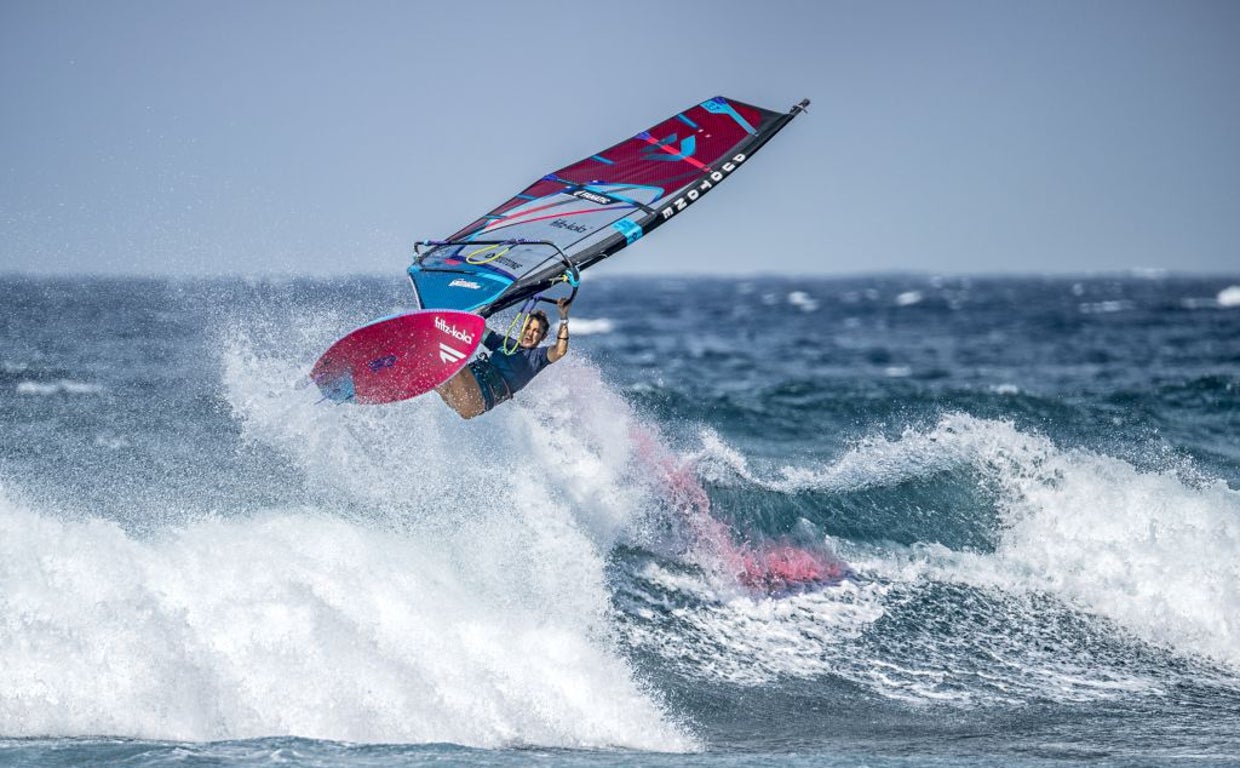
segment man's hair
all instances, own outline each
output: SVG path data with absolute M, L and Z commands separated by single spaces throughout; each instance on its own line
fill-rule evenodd
M 528 321 L 537 320 L 541 322 L 544 335 L 549 332 L 550 326 L 549 320 L 546 314 L 543 310 L 535 310 L 529 313 Z

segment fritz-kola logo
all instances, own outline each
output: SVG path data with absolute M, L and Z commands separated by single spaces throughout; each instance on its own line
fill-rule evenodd
M 713 171 L 697 185 L 670 203 L 661 210 L 662 219 L 666 220 L 679 211 L 683 210 L 716 184 L 720 182 L 746 159 L 746 154 L 738 153 L 722 165 L 719 170 Z
M 557 218 L 550 223 L 550 226 L 568 230 L 583 234 L 589 232 L 589 228 L 583 225 L 573 223 L 561 218 Z
M 464 279 L 454 279 L 449 284 L 450 287 L 468 288 L 474 290 L 480 290 L 482 287 L 478 283 Z
M 605 195 L 588 190 L 577 190 L 571 193 L 574 196 L 601 205 L 609 205 L 617 201 Z
M 474 336 L 466 331 L 461 330 L 443 320 L 441 316 L 436 316 L 434 320 L 435 327 L 442 332 L 451 336 L 467 344 L 473 344 Z

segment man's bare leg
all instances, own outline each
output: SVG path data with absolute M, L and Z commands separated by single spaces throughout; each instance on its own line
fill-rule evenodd
M 454 410 L 464 419 L 471 419 L 485 412 L 485 405 L 481 391 L 473 373 L 466 367 L 446 382 L 435 389 L 446 404 Z

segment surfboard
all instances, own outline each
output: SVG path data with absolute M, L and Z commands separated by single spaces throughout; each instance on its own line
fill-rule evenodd
M 339 403 L 380 404 L 412 398 L 427 392 L 451 378 L 465 365 L 481 341 L 485 328 L 485 318 L 473 313 L 441 309 L 404 313 L 379 319 L 358 328 L 336 341 L 316 362 L 310 375 L 326 399 Z

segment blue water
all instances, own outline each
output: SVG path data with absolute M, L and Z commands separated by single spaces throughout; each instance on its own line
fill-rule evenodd
M 1039 278 L 643 279 L 589 278 L 574 309 L 572 352 L 504 407 L 464 423 L 432 396 L 382 408 L 324 404 L 305 375 L 319 352 L 348 329 L 409 304 L 401 279 L 173 281 L 0 277 L 0 765 L 612 765 L 1240 765 L 1240 287 L 1240 276 Z M 798 551 L 835 569 L 809 584 L 755 582 L 738 575 L 735 553 Z

